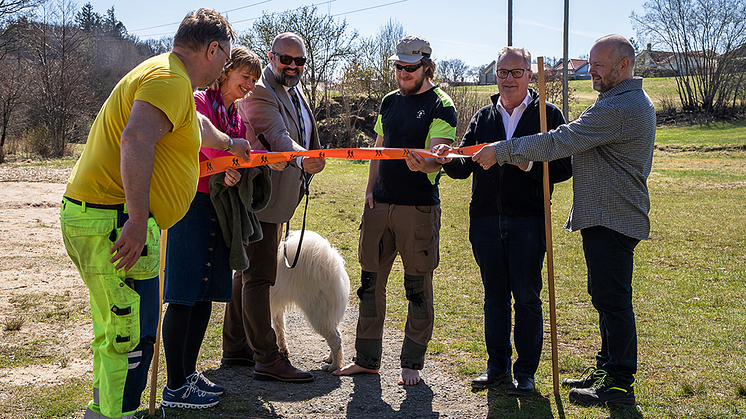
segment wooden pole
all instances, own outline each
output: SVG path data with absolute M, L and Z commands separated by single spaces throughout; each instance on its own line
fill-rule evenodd
M 161 324 L 163 295 L 164 285 L 166 257 L 167 239 L 168 235 L 167 230 L 162 230 L 160 240 L 160 261 L 159 284 L 159 302 L 162 304 L 158 311 L 159 315 L 158 320 L 156 340 L 154 346 L 154 350 L 152 362 L 150 385 L 149 411 L 149 415 L 152 416 L 155 414 L 155 404 L 157 392 L 157 381 L 159 362 L 159 353 L 161 330 Z
M 543 180 L 544 202 L 547 266 L 549 302 L 550 304 L 550 317 L 553 387 L 555 395 L 559 395 L 558 350 L 557 345 L 556 315 L 555 298 L 554 278 L 553 255 L 550 192 L 549 171 L 548 162 L 543 162 Z M 538 82 L 539 94 L 540 126 L 541 132 L 547 132 L 546 111 L 546 100 L 544 66 L 543 57 L 538 57 Z

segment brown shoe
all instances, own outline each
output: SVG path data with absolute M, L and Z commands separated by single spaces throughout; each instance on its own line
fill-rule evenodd
M 286 355 L 278 353 L 277 357 L 272 363 L 264 364 L 256 362 L 253 377 L 255 380 L 264 381 L 303 382 L 309 382 L 314 380 L 314 377 L 311 373 L 294 368 Z

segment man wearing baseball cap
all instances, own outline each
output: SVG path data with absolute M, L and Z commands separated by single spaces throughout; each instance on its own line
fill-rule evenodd
M 438 188 L 441 165 L 431 158 L 426 158 L 412 152 L 407 159 L 387 160 L 371 160 L 359 241 L 359 260 L 362 268 L 361 285 L 357 292 L 360 299 L 356 341 L 357 356 L 354 363 L 335 371 L 334 375 L 350 375 L 360 373 L 378 373 L 381 364 L 383 327 L 386 307 L 386 287 L 388 276 L 397 254 L 401 256 L 404 268 L 404 285 L 409 303 L 404 340 L 400 356 L 402 372 L 399 384 L 414 385 L 420 381 L 419 371 L 423 368 L 425 352 L 432 335 L 434 315 L 432 278 L 439 261 L 440 202 Z M 399 89 L 388 94 L 383 99 L 375 129 L 378 135 L 375 146 L 414 149 L 427 149 L 439 144 L 449 144 L 454 140 L 456 128 L 456 112 L 450 97 L 432 83 L 436 66 L 430 57 L 432 50 L 428 41 L 422 37 L 406 36 L 399 41 L 394 55 L 389 58 L 395 64 L 395 74 Z

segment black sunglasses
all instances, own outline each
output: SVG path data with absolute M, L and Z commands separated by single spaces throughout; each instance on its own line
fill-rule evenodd
M 423 65 L 421 61 L 419 63 L 411 65 L 406 65 L 404 66 L 397 63 L 395 63 L 396 72 L 397 71 L 401 71 L 403 70 L 409 73 L 412 73 L 416 71 Z
M 285 65 L 289 65 L 293 62 L 295 62 L 296 66 L 303 66 L 306 62 L 306 57 L 295 57 L 288 55 L 282 54 L 272 51 L 271 53 L 279 58 L 281 64 Z

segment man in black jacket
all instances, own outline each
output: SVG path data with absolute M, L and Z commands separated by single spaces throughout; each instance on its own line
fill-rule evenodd
M 477 389 L 494 387 L 511 382 L 511 295 L 515 302 L 515 319 L 514 342 L 518 357 L 512 369 L 515 379 L 507 392 L 514 395 L 531 394 L 534 390 L 534 376 L 540 360 L 543 334 L 543 322 L 540 295 L 542 284 L 541 274 L 546 247 L 545 238 L 543 198 L 543 168 L 541 163 L 528 162 L 517 165 L 494 166 L 486 170 L 470 159 L 439 159 L 449 177 L 466 179 L 473 173 L 469 235 L 476 261 L 479 266 L 484 287 L 485 337 L 488 356 L 487 372 L 472 381 L 472 387 Z M 500 53 L 495 67 L 499 93 L 491 97 L 493 103 L 481 109 L 474 115 L 459 147 L 491 142 L 540 132 L 538 93 L 527 89 L 532 76 L 530 53 L 524 49 L 506 46 Z M 565 158 L 549 163 L 550 183 L 560 182 L 571 178 L 571 159 Z M 551 103 L 546 103 L 548 128 L 553 129 L 565 122 L 560 110 Z M 441 152 L 448 147 L 440 147 Z

